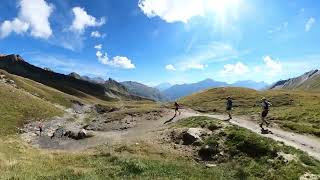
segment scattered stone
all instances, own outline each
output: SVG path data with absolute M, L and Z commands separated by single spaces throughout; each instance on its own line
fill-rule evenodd
M 195 142 L 196 141 L 202 141 L 201 137 L 204 133 L 205 135 L 205 130 L 201 128 L 190 128 L 183 134 L 182 141 L 183 139 L 183 144 L 185 145 L 189 145 Z
M 83 139 L 87 137 L 87 131 L 85 129 L 81 129 L 78 133 L 78 139 Z
M 208 163 L 204 165 L 208 168 L 216 167 L 218 165 L 214 164 L 212 164 Z
M 118 111 L 119 109 L 114 107 L 110 107 L 99 104 L 96 104 L 94 107 L 97 113 L 102 114 L 104 114 L 110 112 Z
M 294 160 L 297 160 L 297 157 L 296 156 L 291 154 L 287 154 L 283 152 L 278 152 L 277 154 L 279 159 L 280 159 L 282 160 L 286 163 L 290 162 Z
M 312 173 L 306 172 L 304 175 L 300 176 L 299 180 L 316 180 L 320 179 L 320 175 L 310 174 Z

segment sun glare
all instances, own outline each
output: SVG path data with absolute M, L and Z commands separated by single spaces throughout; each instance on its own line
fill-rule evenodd
M 233 20 L 238 18 L 240 6 L 241 6 L 241 0 L 206 0 L 205 3 L 206 12 L 211 13 L 215 16 L 215 20 L 219 22 L 220 24 L 225 25 L 227 20 L 231 18 L 233 19 Z

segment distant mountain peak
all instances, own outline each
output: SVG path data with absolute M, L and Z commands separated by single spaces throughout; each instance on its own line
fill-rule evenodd
M 81 76 L 75 72 L 73 72 L 68 75 L 77 79 L 81 79 Z
M 279 89 L 298 90 L 315 91 L 319 91 L 320 89 L 320 71 L 317 69 L 304 73 L 303 75 L 294 78 L 290 78 L 286 80 L 281 80 L 273 84 L 270 88 L 271 89 Z
M 1 60 L 5 60 L 13 62 L 17 62 L 22 61 L 24 62 L 24 59 L 19 55 L 13 54 L 9 54 L 11 55 L 1 55 L 0 58 Z
M 155 89 L 156 87 L 159 91 L 163 91 L 171 87 L 173 85 L 167 82 L 163 82 L 165 83 L 161 83 L 154 87 Z

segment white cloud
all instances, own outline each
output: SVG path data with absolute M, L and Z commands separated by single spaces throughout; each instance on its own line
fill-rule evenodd
M 308 32 L 309 32 L 316 21 L 316 19 L 312 17 L 310 18 L 309 18 L 305 25 L 305 31 Z
M 95 27 L 102 26 L 104 23 L 105 25 L 105 19 L 103 16 L 100 20 L 96 20 L 96 18 L 88 14 L 84 9 L 85 8 L 78 7 L 74 7 L 72 10 L 72 11 L 74 15 L 74 19 L 71 26 L 70 27 L 71 30 L 82 33 L 84 32 L 86 27 Z
M 169 71 L 176 71 L 176 68 L 171 64 L 169 64 L 165 66 L 165 69 Z
M 91 37 L 98 38 L 104 38 L 105 36 L 105 34 L 101 33 L 98 31 L 94 31 L 92 32 L 91 33 Z
M 102 44 L 98 44 L 94 46 L 95 49 L 100 50 L 102 49 Z
M 266 75 L 270 76 L 272 76 L 270 77 L 279 75 L 279 73 L 282 73 L 283 67 L 282 69 L 282 64 L 278 61 L 274 60 L 269 56 L 265 56 L 264 58 L 263 56 L 263 60 L 265 64 L 266 68 L 267 72 L 266 70 Z
M 235 64 L 228 64 L 224 65 L 224 69 L 221 71 L 220 72 L 221 75 L 226 76 L 233 75 L 231 76 L 238 75 L 243 75 L 251 71 L 249 69 L 245 64 L 241 63 L 243 62 L 238 62 Z
M 204 5 L 203 0 L 139 0 L 139 1 L 138 5 L 145 15 L 147 15 L 149 18 L 157 16 L 169 23 L 176 22 L 181 21 L 179 22 L 187 23 L 192 17 L 197 16 L 203 16 L 205 12 L 204 9 Z
M 98 59 L 99 62 L 103 64 L 109 64 L 110 62 L 109 61 L 108 54 L 106 53 L 103 54 L 99 49 L 96 53 L 96 55 Z
M 101 51 L 102 45 L 101 44 L 97 45 L 94 47 L 99 50 L 96 52 L 96 56 L 97 56 L 99 62 L 106 65 L 112 66 L 117 68 L 128 69 L 134 69 L 135 67 L 131 60 L 126 57 L 122 56 L 116 56 L 110 59 L 109 58 L 107 53 L 102 53 Z
M 209 16 L 214 18 L 216 23 L 221 23 L 221 25 L 225 26 L 229 20 L 236 20 L 239 18 L 240 10 L 244 9 L 246 8 L 240 8 L 242 1 L 240 0 L 139 0 L 138 5 L 142 12 L 149 18 L 158 17 L 169 23 L 178 22 L 188 23 L 193 17 L 200 17 Z M 242 15 L 247 12 L 241 12 Z M 230 26 L 234 23 L 230 22 Z
M 19 5 L 20 11 L 19 9 L 18 17 L 11 21 L 5 20 L 0 26 L 0 37 L 5 37 L 9 36 L 13 32 L 19 34 L 26 33 L 29 29 L 32 37 L 47 39 L 52 35 L 52 30 L 50 26 L 49 19 L 50 16 L 53 11 L 53 5 L 49 4 L 44 0 L 20 0 Z
M 0 37 L 3 38 L 8 36 L 13 32 L 14 32 L 18 34 L 22 34 L 26 32 L 29 28 L 29 24 L 21 21 L 20 19 L 16 18 L 12 21 L 7 21 L 7 20 L 2 23 L 0 27 Z
M 131 61 L 131 60 L 126 57 L 120 56 L 117 56 L 113 57 L 111 62 L 109 63 L 115 67 L 123 68 L 124 69 L 134 69 L 135 67 L 134 63 L 133 65 Z

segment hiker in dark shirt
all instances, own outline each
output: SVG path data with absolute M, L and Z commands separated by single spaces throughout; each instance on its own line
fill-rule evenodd
M 262 130 L 264 130 L 263 125 L 264 124 L 266 124 L 267 128 L 268 127 L 270 123 L 266 120 L 266 118 L 269 112 L 270 106 L 272 105 L 264 96 L 261 101 L 262 101 L 261 106 L 262 107 L 261 118 L 260 126 Z
M 231 97 L 229 96 L 227 97 L 226 106 L 226 111 L 229 117 L 228 121 L 229 120 L 233 119 L 232 118 L 232 114 L 233 102 Z
M 181 111 L 179 111 L 180 107 L 180 106 L 176 101 L 174 105 L 175 107 L 175 115 L 176 117 L 178 111 L 179 113 L 179 115 L 181 115 Z

